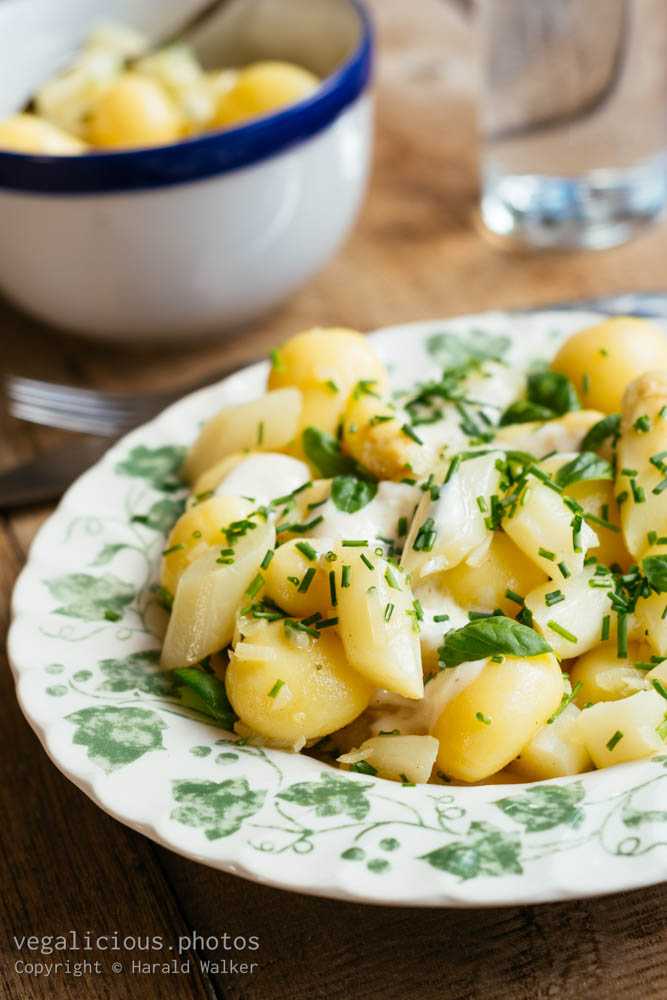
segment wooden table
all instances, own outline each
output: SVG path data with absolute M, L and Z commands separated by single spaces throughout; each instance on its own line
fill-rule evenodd
M 8 666 L 2 662 L 0 712 L 0 839 L 3 861 L 0 867 L 0 993 L 7 998 L 161 997 L 287 998 L 297 1000 L 368 998 L 578 1000 L 620 996 L 642 1000 L 667 997 L 667 887 L 660 887 L 600 900 L 486 911 L 427 911 L 377 908 L 308 898 L 254 885 L 179 858 L 107 817 L 56 771 L 18 710 Z M 188 350 L 125 352 L 49 332 L 0 303 L 2 363 L 13 372 L 98 386 L 143 387 L 174 384 L 258 354 L 295 331 L 316 324 L 348 325 L 366 329 L 407 320 L 538 303 L 628 289 L 654 289 L 664 284 L 667 226 L 657 226 L 626 247 L 600 254 L 526 255 L 501 253 L 483 241 L 475 226 L 476 201 L 473 38 L 462 4 L 452 0 L 373 0 L 380 31 L 377 152 L 371 192 L 356 232 L 328 268 L 269 321 L 241 339 Z M 206 976 L 197 965 L 207 948 L 191 950 L 192 976 L 112 974 L 108 954 L 85 956 L 105 963 L 104 973 L 36 979 L 14 972 L 17 951 L 11 935 L 56 934 L 69 931 L 163 936 L 165 947 L 151 959 L 168 961 L 179 934 L 257 934 L 261 942 L 255 973 Z M 43 507 L 0 517 L 0 586 L 6 599 L 37 527 L 51 511 Z M 7 465 L 69 439 L 67 435 L 2 418 L 0 464 Z

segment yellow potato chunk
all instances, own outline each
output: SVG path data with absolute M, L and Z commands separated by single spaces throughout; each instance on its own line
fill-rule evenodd
M 469 610 L 490 611 L 501 608 L 506 615 L 513 616 L 518 612 L 518 604 L 506 596 L 508 590 L 522 597 L 547 580 L 546 576 L 515 544 L 503 531 L 499 530 L 494 533 L 490 545 L 481 562 L 461 562 L 455 567 L 443 573 L 441 579 L 442 585 L 460 606 Z
M 641 318 L 613 317 L 595 326 L 576 333 L 563 344 L 550 367 L 568 376 L 575 386 L 584 406 L 610 413 L 620 410 L 621 399 L 627 384 L 644 372 L 667 367 L 667 337 L 651 323 Z
M 220 96 L 212 121 L 213 126 L 230 126 L 257 116 L 266 114 L 304 99 L 314 91 L 319 84 L 318 78 L 306 69 L 287 62 L 267 60 L 255 63 L 241 70 L 232 86 Z
M 270 523 L 258 521 L 255 528 L 233 540 L 233 557 L 221 557 L 218 546 L 209 549 L 186 569 L 178 582 L 161 658 L 162 665 L 169 669 L 196 663 L 209 654 L 219 651 L 231 641 L 234 631 L 237 610 L 241 601 L 248 601 L 247 589 L 258 575 L 260 564 L 267 550 L 275 546 L 275 531 Z M 253 598 L 260 592 L 253 590 Z
M 0 149 L 11 152 L 53 155 L 74 155 L 84 152 L 87 148 L 86 144 L 53 124 L 33 114 L 20 113 L 0 121 Z
M 536 781 L 576 774 L 591 770 L 593 765 L 589 754 L 582 742 L 577 725 L 577 720 L 581 710 L 573 704 L 569 704 L 553 722 L 542 727 L 523 749 L 511 766 L 511 771 L 528 781 Z
M 379 479 L 399 480 L 405 476 L 418 477 L 428 472 L 438 457 L 436 449 L 427 442 L 420 444 L 401 430 L 402 426 L 409 422 L 406 413 L 391 406 L 373 394 L 353 391 L 343 415 L 343 442 L 345 450 Z
M 617 642 L 607 642 L 579 657 L 569 671 L 573 689 L 581 681 L 582 686 L 576 698 L 577 704 L 581 707 L 587 703 L 596 703 L 604 701 L 613 701 L 628 697 L 645 688 L 647 683 L 647 673 L 634 667 L 635 662 L 646 662 L 651 654 L 644 645 L 635 642 L 628 643 L 627 656 L 620 659 L 617 655 Z
M 243 497 L 214 497 L 196 504 L 182 514 L 170 532 L 163 551 L 167 553 L 162 559 L 160 578 L 161 585 L 173 596 L 180 578 L 187 568 L 211 547 L 225 548 L 228 544 L 222 529 L 232 522 L 245 518 L 253 509 L 253 505 Z
M 439 496 L 434 501 L 427 490 L 418 507 L 409 530 L 401 560 L 402 567 L 416 579 L 454 567 L 475 550 L 491 543 L 493 535 L 486 523 L 491 507 L 490 497 L 499 493 L 500 473 L 496 467 L 496 461 L 504 457 L 501 452 L 492 452 L 461 462 L 458 468 L 439 489 Z M 480 509 L 479 497 L 485 510 Z
M 301 394 L 297 388 L 285 388 L 267 393 L 258 399 L 224 408 L 204 425 L 198 437 L 188 451 L 184 463 L 184 473 L 190 481 L 195 481 L 206 471 L 231 454 L 246 450 L 278 451 L 294 439 L 297 429 L 302 400 Z
M 135 73 L 124 73 L 115 80 L 101 95 L 93 107 L 89 118 L 87 136 L 91 145 L 105 147 L 140 147 L 167 144 L 179 138 L 183 130 L 183 122 L 178 110 L 164 89 L 153 80 Z
M 379 777 L 395 781 L 419 783 L 428 782 L 434 765 L 438 749 L 438 741 L 430 735 L 405 735 L 395 734 L 372 737 L 363 742 L 359 748 L 337 759 L 342 763 L 352 763 L 358 760 L 363 760 L 376 770 Z
M 320 538 L 306 539 L 290 539 L 277 548 L 265 573 L 266 583 L 265 593 L 289 615 L 301 618 L 318 611 L 326 618 L 332 615 L 329 572 L 333 570 L 335 563 L 328 561 L 325 555 L 332 550 L 334 542 L 330 539 Z
M 597 703 L 581 712 L 577 723 L 583 741 L 596 767 L 601 768 L 632 760 L 642 759 L 664 749 L 665 745 L 657 730 L 664 722 L 667 703 L 656 691 L 649 690 L 639 692 L 625 699 Z
M 303 408 L 299 425 L 301 430 L 311 425 L 335 435 L 350 392 L 359 384 L 369 391 L 382 394 L 386 387 L 386 372 L 366 338 L 357 331 L 340 328 L 315 328 L 296 335 L 283 344 L 275 355 L 267 387 L 272 390 L 294 385 L 303 393 Z
M 413 594 L 404 574 L 372 551 L 338 545 L 336 549 L 337 558 L 335 575 L 337 598 L 338 627 L 349 662 L 361 673 L 378 686 L 408 698 L 417 699 L 423 697 L 424 691 L 418 629 Z M 360 552 L 369 560 L 370 566 L 363 561 Z
M 240 719 L 252 730 L 270 738 L 291 741 L 317 739 L 347 725 L 367 708 L 372 692 L 372 684 L 349 666 L 340 640 L 331 629 L 325 630 L 315 639 L 302 632 L 291 633 L 280 620 L 268 624 L 266 628 L 252 636 L 251 649 L 246 653 L 243 642 L 236 645 L 226 675 L 226 688 L 229 699 Z
M 537 587 L 525 597 L 525 605 L 532 614 L 534 627 L 545 639 L 560 658 L 568 658 L 579 656 L 598 645 L 601 639 L 603 617 L 610 615 L 610 634 L 615 634 L 616 620 L 608 594 L 611 585 L 604 587 L 591 587 L 589 582 L 595 578 L 595 566 L 591 565 L 584 568 L 580 574 L 560 581 L 550 581 Z
M 617 494 L 626 497 L 621 504 L 621 518 L 626 545 L 637 561 L 650 545 L 648 533 L 653 530 L 658 537 L 667 536 L 667 494 L 660 485 L 667 477 L 667 370 L 646 373 L 630 384 L 624 394 L 622 406 L 621 434 L 617 448 Z
M 447 776 L 469 782 L 480 781 L 499 771 L 513 760 L 559 707 L 563 692 L 563 680 L 557 658 L 550 653 L 527 659 L 507 657 L 500 664 L 487 661 L 478 676 L 447 704 L 432 730 L 432 735 L 439 739 L 438 766 Z

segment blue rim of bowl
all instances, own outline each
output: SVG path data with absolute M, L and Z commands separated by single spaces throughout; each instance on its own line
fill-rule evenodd
M 266 159 L 310 138 L 333 122 L 367 87 L 372 72 L 373 30 L 370 16 L 362 0 L 343 0 L 360 16 L 361 38 L 355 50 L 341 66 L 324 79 L 312 96 L 281 111 L 238 127 L 197 136 L 164 146 L 122 151 L 85 153 L 72 156 L 37 155 L 0 151 L 0 189 L 49 194 L 77 194 L 115 192 L 154 188 L 199 180 L 231 172 Z

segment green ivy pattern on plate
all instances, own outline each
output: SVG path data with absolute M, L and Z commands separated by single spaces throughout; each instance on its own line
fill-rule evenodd
M 10 638 L 10 654 L 25 711 L 59 765 L 108 811 L 188 856 L 277 885 L 360 900 L 432 905 L 488 905 L 556 898 L 627 888 L 665 878 L 667 852 L 667 755 L 605 772 L 530 785 L 459 788 L 442 785 L 410 787 L 332 769 L 309 758 L 254 746 L 222 731 L 195 694 L 159 669 L 159 647 L 166 620 L 156 576 L 165 537 L 184 508 L 185 490 L 178 476 L 186 442 L 193 438 L 200 423 L 224 402 L 240 402 L 261 392 L 263 372 L 250 370 L 181 404 L 116 446 L 95 471 L 80 481 L 40 535 L 17 588 L 16 619 Z M 500 358 L 520 349 L 501 314 L 381 333 L 377 343 L 398 378 L 412 364 L 417 374 L 490 354 Z M 579 316 L 531 317 L 556 348 L 560 336 L 586 324 Z M 525 317 L 521 351 L 532 342 L 530 317 Z M 411 339 L 411 359 L 404 358 L 405 336 Z

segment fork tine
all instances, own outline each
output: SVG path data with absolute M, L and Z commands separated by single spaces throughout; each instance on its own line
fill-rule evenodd
M 10 407 L 11 414 L 16 418 L 46 426 L 58 427 L 63 429 L 112 437 L 120 432 L 129 428 L 129 423 L 113 421 L 106 418 L 98 419 L 90 415 L 81 417 L 74 414 L 68 414 L 63 411 L 58 412 L 51 410 L 47 407 L 33 406 L 22 404 L 15 404 Z
M 97 411 L 101 409 L 117 412 L 131 410 L 132 397 L 124 397 L 113 394 L 102 393 L 96 390 L 83 389 L 11 376 L 6 379 L 6 389 L 8 397 L 15 400 L 39 403 L 68 410 Z

